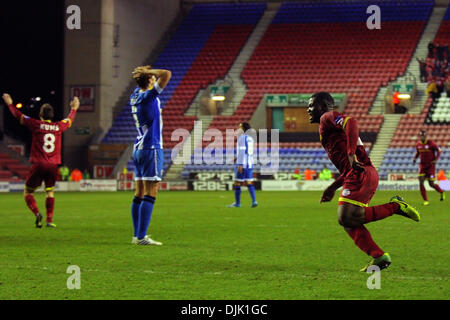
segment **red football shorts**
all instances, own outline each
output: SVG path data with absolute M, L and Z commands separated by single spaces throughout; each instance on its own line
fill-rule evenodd
M 430 180 L 434 180 L 435 178 L 435 164 L 429 163 L 431 164 L 424 165 L 420 164 L 419 169 L 419 176 L 426 176 L 424 177 Z
M 374 195 L 377 189 L 379 181 L 379 177 L 376 169 L 372 166 L 366 166 L 364 171 L 360 171 L 354 170 L 350 171 L 345 178 L 341 193 L 339 199 L 339 205 L 346 203 L 349 203 L 363 207 L 367 207 L 371 199 Z
M 32 166 L 28 175 L 25 183 L 26 187 L 29 191 L 33 191 L 41 186 L 43 181 L 45 182 L 45 187 L 46 191 L 50 191 L 54 188 L 56 180 L 57 174 L 58 169 L 56 164 L 40 163 L 36 163 L 31 165 Z

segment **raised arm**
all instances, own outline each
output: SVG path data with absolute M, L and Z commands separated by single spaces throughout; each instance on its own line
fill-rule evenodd
M 73 122 L 74 119 L 77 111 L 79 109 L 80 103 L 79 98 L 75 96 L 71 102 L 70 101 L 70 105 L 71 109 L 69 113 L 68 118 Z
M 164 89 L 170 80 L 172 75 L 171 71 L 163 69 L 152 69 L 151 66 L 143 66 L 135 69 L 135 71 L 138 70 L 143 71 L 148 74 L 154 76 L 158 78 L 157 82 L 159 87 L 162 89 Z
M 70 111 L 67 117 L 61 121 L 64 125 L 65 124 L 67 125 L 61 129 L 66 130 L 71 127 L 71 126 L 74 121 L 76 114 L 77 111 L 80 105 L 79 98 L 75 96 L 71 102 L 70 103 L 71 110 Z
M 153 73 L 150 73 L 154 75 L 158 78 L 158 86 L 163 89 L 164 89 L 170 80 L 172 75 L 171 71 L 162 69 L 152 69 L 149 71 Z
M 13 100 L 9 94 L 8 93 L 4 93 L 2 97 L 5 103 L 8 107 L 10 111 L 16 119 L 18 119 L 22 124 L 22 118 L 23 114 L 13 105 Z
M 10 95 L 6 93 L 4 94 L 3 95 L 3 99 L 6 104 L 7 104 L 10 111 L 17 120 L 19 120 L 20 124 L 25 126 L 29 128 L 31 130 L 39 124 L 39 121 L 23 114 L 14 106 L 13 101 Z

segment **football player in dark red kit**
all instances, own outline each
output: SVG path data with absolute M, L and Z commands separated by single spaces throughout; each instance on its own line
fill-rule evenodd
M 384 252 L 373 240 L 370 233 L 364 224 L 386 218 L 394 214 L 402 215 L 415 221 L 420 221 L 420 216 L 416 209 L 407 204 L 400 196 L 394 196 L 387 204 L 369 207 L 369 203 L 376 191 L 379 180 L 378 174 L 366 152 L 359 135 L 358 125 L 356 120 L 337 111 L 333 111 L 334 107 L 334 100 L 328 92 L 320 92 L 314 94 L 310 99 L 307 112 L 310 116 L 310 123 L 320 123 L 320 140 L 330 159 L 341 175 L 324 191 L 320 202 L 327 202 L 331 201 L 337 189 L 342 186 L 343 188 L 340 195 L 338 205 L 338 221 L 361 250 L 373 258 L 369 264 L 360 271 L 366 271 L 369 266 L 376 265 L 382 270 L 391 264 L 391 259 L 388 253 Z
M 414 164 L 420 155 L 419 177 L 420 191 L 422 196 L 424 200 L 423 205 L 429 205 L 429 203 L 426 191 L 424 184 L 425 179 L 427 179 L 430 186 L 440 193 L 441 197 L 440 198 L 441 202 L 445 199 L 445 195 L 442 189 L 438 185 L 434 183 L 435 179 L 435 165 L 441 154 L 441 149 L 432 141 L 427 139 L 425 130 L 421 130 L 419 135 L 420 139 L 416 146 L 416 153 L 413 160 Z
M 42 105 L 39 116 L 41 120 L 33 119 L 23 114 L 13 105 L 13 101 L 10 95 L 5 93 L 3 96 L 4 101 L 15 118 L 19 120 L 21 124 L 29 128 L 32 133 L 32 143 L 30 155 L 30 162 L 32 166 L 26 180 L 24 194 L 26 204 L 36 217 L 35 224 L 37 228 L 42 228 L 42 214 L 40 213 L 33 195 L 35 190 L 40 187 L 43 181 L 45 182 L 46 200 L 46 223 L 47 227 L 57 227 L 53 222 L 54 198 L 54 189 L 57 173 L 57 167 L 61 162 L 61 141 L 62 133 L 71 127 L 80 103 L 76 96 L 70 103 L 71 110 L 67 118 L 58 122 L 52 122 L 54 115 L 53 109 L 51 105 L 47 104 Z

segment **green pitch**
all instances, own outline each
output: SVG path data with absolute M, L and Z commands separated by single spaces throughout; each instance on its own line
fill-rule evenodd
M 398 192 L 421 211 L 423 220 L 419 223 L 397 216 L 367 225 L 377 243 L 392 256 L 392 265 L 381 273 L 381 289 L 369 290 L 366 285 L 369 275 L 358 271 L 370 259 L 355 246 L 350 238 L 337 223 L 336 208 L 337 197 L 330 203 L 319 205 L 320 192 L 257 192 L 259 208 L 250 208 L 250 198 L 247 192 L 242 192 L 243 208 L 224 208 L 233 201 L 233 192 L 160 192 L 149 230 L 153 238 L 164 243 L 160 248 L 131 245 L 132 231 L 130 209 L 132 193 L 57 193 L 55 209 L 55 222 L 58 229 L 34 229 L 34 216 L 27 210 L 21 194 L 0 194 L 0 299 L 283 299 L 450 299 L 449 275 L 450 251 L 449 229 L 450 223 L 449 202 L 440 202 L 438 193 L 429 192 L 430 206 L 422 207 L 419 192 Z M 81 270 L 81 290 L 67 290 L 67 267 L 77 265 Z M 395 192 L 377 192 L 372 205 L 385 203 Z M 43 194 L 38 194 L 36 198 L 41 211 L 45 211 Z

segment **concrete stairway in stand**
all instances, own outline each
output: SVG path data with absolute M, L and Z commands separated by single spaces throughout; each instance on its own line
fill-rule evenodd
M 190 144 L 191 155 L 193 155 L 195 148 L 200 148 L 202 144 L 202 140 L 205 132 L 208 128 L 213 119 L 213 116 L 198 116 L 199 120 L 195 124 L 193 129 L 190 133 L 190 138 L 184 142 Z M 164 177 L 164 180 L 169 181 L 176 181 L 181 180 L 181 173 L 184 167 L 187 163 L 184 161 L 190 161 L 190 159 L 183 159 L 182 153 L 180 152 L 172 159 L 172 163 Z
M 220 85 L 231 84 L 235 94 L 222 113 L 222 115 L 233 115 L 237 107 L 247 92 L 245 85 L 241 78 L 241 74 L 244 68 L 260 41 L 273 19 L 280 5 L 279 3 L 277 4 L 268 4 L 268 7 L 258 23 L 249 37 L 246 43 L 237 57 L 226 76 L 222 79 L 217 80 L 213 85 L 220 86 Z M 197 95 L 184 115 L 197 115 L 198 113 L 200 103 L 200 99 L 205 93 L 207 89 L 199 91 Z
M 388 148 L 396 129 L 402 115 L 400 114 L 386 114 L 384 120 L 383 124 L 377 137 L 377 140 L 370 153 L 370 157 L 373 164 L 378 170 L 384 158 L 387 148 Z
M 219 86 L 232 84 L 234 94 L 230 102 L 227 103 L 227 106 L 222 113 L 222 115 L 233 115 L 236 109 L 247 92 L 245 83 L 241 80 L 241 74 L 244 68 L 279 9 L 282 3 L 268 3 L 268 7 L 258 23 L 250 35 L 246 43 L 237 57 L 224 79 L 218 79 L 213 85 Z M 194 141 L 201 141 L 205 132 L 212 121 L 214 116 L 202 115 L 199 114 L 201 97 L 205 95 L 207 89 L 199 91 L 195 98 L 185 113 L 188 116 L 197 116 L 202 121 L 201 125 L 202 129 L 200 131 L 197 123 L 191 133 L 191 141 L 188 142 L 191 146 L 192 155 L 196 147 L 201 147 L 201 144 L 194 147 Z M 172 164 L 165 176 L 165 180 L 180 180 L 182 171 L 185 165 L 176 162 L 181 162 L 181 154 L 174 159 Z M 197 136 L 201 133 L 201 136 Z

